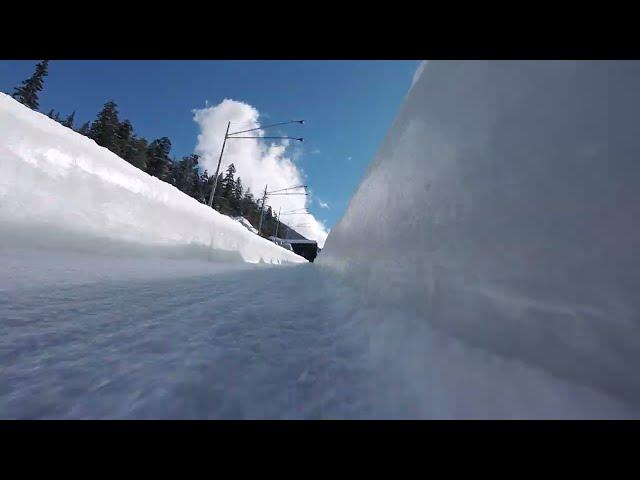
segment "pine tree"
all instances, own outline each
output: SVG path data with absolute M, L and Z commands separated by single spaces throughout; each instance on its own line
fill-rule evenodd
M 242 214 L 241 202 L 243 197 L 243 189 L 242 182 L 239 176 L 235 182 L 235 183 L 230 199 L 230 205 L 234 215 L 238 216 Z
M 132 143 L 133 131 L 133 127 L 129 120 L 125 120 L 119 124 L 116 130 L 116 153 L 122 158 L 131 163 L 131 159 L 134 151 Z
M 189 190 L 188 185 L 188 181 L 187 164 L 187 157 L 183 157 L 183 159 L 179 162 L 178 162 L 173 170 L 174 176 L 174 186 L 183 192 L 188 194 L 187 191 Z
M 201 203 L 206 203 L 209 197 L 211 191 L 212 183 L 211 178 L 210 178 L 207 170 L 205 169 L 198 179 L 197 198 Z
M 16 87 L 12 96 L 21 103 L 30 108 L 37 111 L 39 107 L 39 102 L 38 93 L 43 89 L 44 81 L 44 77 L 48 75 L 48 60 L 44 60 L 37 64 L 34 74 L 28 79 L 23 81 L 20 87 Z
M 165 182 L 175 186 L 175 172 L 177 165 L 177 161 L 176 163 L 175 157 L 171 157 L 168 162 L 166 171 L 165 176 L 163 180 Z
M 119 124 L 117 107 L 116 103 L 112 101 L 108 101 L 98 115 L 96 121 L 92 123 L 89 132 L 89 137 L 93 139 L 98 145 L 105 147 L 115 153 L 118 153 L 117 131 Z
M 222 196 L 228 199 L 232 198 L 235 187 L 235 182 L 234 177 L 236 170 L 234 165 L 232 162 L 226 170 L 226 174 L 223 179 Z
M 126 160 L 133 165 L 143 171 L 147 171 L 148 153 L 148 147 L 146 139 L 142 138 L 138 138 L 134 135 L 129 142 Z
M 60 112 L 57 112 L 53 109 L 51 109 L 47 114 L 48 117 L 58 122 L 58 123 L 62 123 L 60 119 Z
M 62 125 L 68 128 L 73 128 L 73 124 L 75 115 L 75 111 L 73 111 L 62 123 Z
M 216 187 L 215 204 L 218 211 L 226 215 L 233 215 L 234 213 L 232 202 L 232 196 L 235 185 L 235 181 L 234 177 L 235 171 L 235 167 L 232 163 L 227 169 L 224 175 L 220 174 L 218 179 L 218 183 Z
M 235 187 L 233 191 L 233 195 L 234 199 L 238 202 L 243 198 L 243 192 L 244 194 L 241 178 L 239 176 L 235 183 Z
M 239 205 L 240 215 L 246 218 L 250 213 L 251 208 L 254 201 L 252 194 L 249 187 L 240 200 Z
M 215 201 L 222 198 L 223 196 L 223 174 L 219 173 L 214 194 L 214 208 L 215 206 Z
M 264 211 L 262 227 L 262 233 L 267 237 L 274 235 L 275 229 L 273 219 L 273 214 L 271 206 L 268 205 Z
M 169 179 L 170 165 L 171 161 L 169 156 L 171 148 L 171 141 L 166 137 L 162 137 L 162 138 L 154 140 L 147 149 L 147 173 L 163 180 Z
M 88 121 L 82 125 L 77 131 L 81 134 L 85 136 L 88 136 L 90 129 L 90 122 Z
M 198 164 L 199 156 L 193 153 L 192 155 L 186 156 L 177 164 L 175 171 L 175 186 L 185 193 L 195 198 L 198 198 L 197 188 L 199 179 Z

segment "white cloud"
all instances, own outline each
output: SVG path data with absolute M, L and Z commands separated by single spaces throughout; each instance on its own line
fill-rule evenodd
M 243 185 L 250 188 L 255 197 L 259 197 L 267 184 L 270 191 L 305 184 L 304 174 L 295 163 L 289 149 L 291 144 L 286 140 L 279 142 L 263 140 L 235 139 L 227 139 L 220 170 L 224 171 L 232 162 L 235 166 L 238 174 L 242 179 Z M 195 152 L 201 156 L 201 165 L 208 170 L 210 175 L 214 175 L 228 122 L 231 122 L 230 132 L 260 127 L 260 114 L 256 108 L 243 102 L 226 99 L 217 105 L 194 110 L 194 121 L 201 127 Z M 299 233 L 318 242 L 319 246 L 323 246 L 328 233 L 324 223 L 310 215 L 305 217 L 305 226 L 296 229 Z M 293 195 L 271 196 L 267 202 L 276 213 L 280 207 L 284 210 L 292 210 L 305 207 L 308 197 Z M 246 135 L 264 136 L 264 132 L 259 130 Z
M 311 154 L 316 155 L 321 153 L 321 151 L 320 150 L 316 148 L 316 150 L 315 148 L 312 152 L 311 150 Z
M 318 203 L 321 208 L 324 208 L 329 209 L 329 207 L 328 203 L 324 202 L 319 199 L 318 198 Z

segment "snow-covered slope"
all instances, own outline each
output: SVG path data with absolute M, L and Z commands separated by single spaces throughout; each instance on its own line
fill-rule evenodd
M 242 225 L 248 230 L 253 233 L 257 235 L 258 233 L 257 229 L 255 229 L 247 219 L 241 216 L 239 217 L 229 217 L 236 221 Z
M 216 212 L 168 184 L 144 173 L 93 141 L 22 105 L 5 94 L 0 95 L 0 248 L 19 248 L 58 249 L 96 253 L 151 255 L 251 262 L 280 263 L 300 263 L 306 260 L 253 234 L 237 222 Z
M 332 230 L 317 263 L 343 273 L 366 292 L 365 298 L 399 306 L 464 341 L 546 370 L 559 377 L 600 389 L 638 405 L 640 401 L 640 294 L 640 62 L 612 61 L 436 61 L 423 64 L 402 108 L 341 221 Z

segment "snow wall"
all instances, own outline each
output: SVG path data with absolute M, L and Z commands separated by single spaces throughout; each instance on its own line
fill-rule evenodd
M 0 93 L 0 248 L 22 248 L 53 249 L 122 255 L 158 255 L 173 258 L 198 258 L 216 261 L 280 263 L 300 263 L 306 260 L 250 232 L 238 222 L 218 213 L 166 183 L 141 171 L 105 148 L 42 114 L 31 110 L 8 96 Z
M 435 61 L 423 63 L 396 119 L 340 222 L 333 228 L 317 263 L 341 273 L 362 289 L 369 301 L 395 305 L 472 344 L 531 364 L 560 377 L 605 391 L 637 405 L 640 401 L 640 315 L 640 61 Z

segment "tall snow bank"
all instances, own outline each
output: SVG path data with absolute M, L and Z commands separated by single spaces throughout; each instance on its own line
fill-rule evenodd
M 433 61 L 423 65 L 393 125 L 340 222 L 332 230 L 317 263 L 342 272 L 368 294 L 364 297 L 400 306 L 463 340 L 503 355 L 515 357 L 567 379 L 603 390 L 637 404 L 640 400 L 640 308 L 640 61 Z
M 170 185 L 144 173 L 93 141 L 26 107 L 4 94 L 0 94 L 0 248 L 33 247 L 41 249 L 79 250 L 85 252 L 106 252 L 116 254 L 155 255 L 266 263 L 305 262 L 303 258 L 253 234 L 237 222 L 214 211 Z

